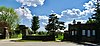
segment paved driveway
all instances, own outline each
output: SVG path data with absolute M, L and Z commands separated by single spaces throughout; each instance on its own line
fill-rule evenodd
M 85 45 L 80 45 L 75 43 L 69 42 L 13 42 L 9 40 L 17 40 L 15 39 L 7 39 L 5 40 L 0 40 L 0 46 L 83 46 Z
M 81 46 L 83 45 L 78 45 L 73 43 L 61 42 L 2 42 L 1 44 L 0 42 L 0 46 Z

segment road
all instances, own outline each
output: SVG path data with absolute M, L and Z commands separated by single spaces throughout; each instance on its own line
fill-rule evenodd
M 10 40 L 17 40 L 15 39 L 7 39 L 5 40 L 0 40 L 0 46 L 85 46 L 80 44 L 69 42 L 15 42 Z

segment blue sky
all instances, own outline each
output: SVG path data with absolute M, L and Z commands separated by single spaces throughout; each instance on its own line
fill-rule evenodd
M 75 20 L 80 21 L 84 23 L 84 21 L 85 23 L 87 19 L 88 21 L 88 17 L 90 17 L 94 12 L 93 13 L 94 9 L 94 5 L 92 4 L 94 4 L 96 0 L 0 0 L 0 6 L 4 6 L 12 8 L 16 9 L 15 10 L 18 14 L 20 16 L 21 22 L 20 24 L 23 24 L 29 27 L 31 26 L 31 22 L 32 16 L 39 16 L 40 24 L 40 29 L 38 30 L 45 30 L 44 27 L 47 23 L 49 21 L 47 21 L 50 14 L 54 13 L 57 14 L 58 18 L 60 18 L 60 20 L 65 22 L 65 25 L 68 29 L 67 25 L 68 27 L 68 23 L 71 23 L 73 19 L 77 19 Z M 21 9 L 21 7 L 26 7 L 23 9 Z

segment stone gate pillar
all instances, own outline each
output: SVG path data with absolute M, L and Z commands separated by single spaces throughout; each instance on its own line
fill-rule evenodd
M 4 27 L 3 35 L 3 39 L 8 39 L 9 37 L 9 32 L 7 27 Z
M 70 39 L 69 34 L 69 32 L 68 31 L 64 31 L 64 36 L 63 40 L 69 40 Z
M 25 39 L 26 37 L 27 34 L 28 36 L 28 30 L 27 29 L 29 28 L 24 25 L 20 25 L 20 27 L 19 27 L 22 32 L 22 39 Z
M 55 41 L 55 31 L 50 31 L 52 39 L 53 40 Z

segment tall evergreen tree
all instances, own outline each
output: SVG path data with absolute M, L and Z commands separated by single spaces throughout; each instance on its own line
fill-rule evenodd
M 91 23 L 95 23 L 99 25 L 100 25 L 99 22 L 100 24 L 100 5 L 99 0 L 96 1 L 98 2 L 94 5 L 97 5 L 95 7 L 95 11 L 96 13 L 92 15 L 92 18 L 88 18 L 90 19 L 86 22 L 89 24 Z
M 92 19 L 95 19 L 97 24 L 99 24 L 100 22 L 100 5 L 99 0 L 97 0 L 97 2 L 95 10 L 96 13 L 92 16 Z
M 39 17 L 37 16 L 33 16 L 32 22 L 32 26 L 31 27 L 34 32 L 35 35 L 36 33 L 36 32 L 39 28 L 40 27 L 39 24 Z
M 97 13 L 94 14 L 96 21 L 96 23 L 100 23 L 100 3 L 97 2 L 96 8 L 95 12 Z

